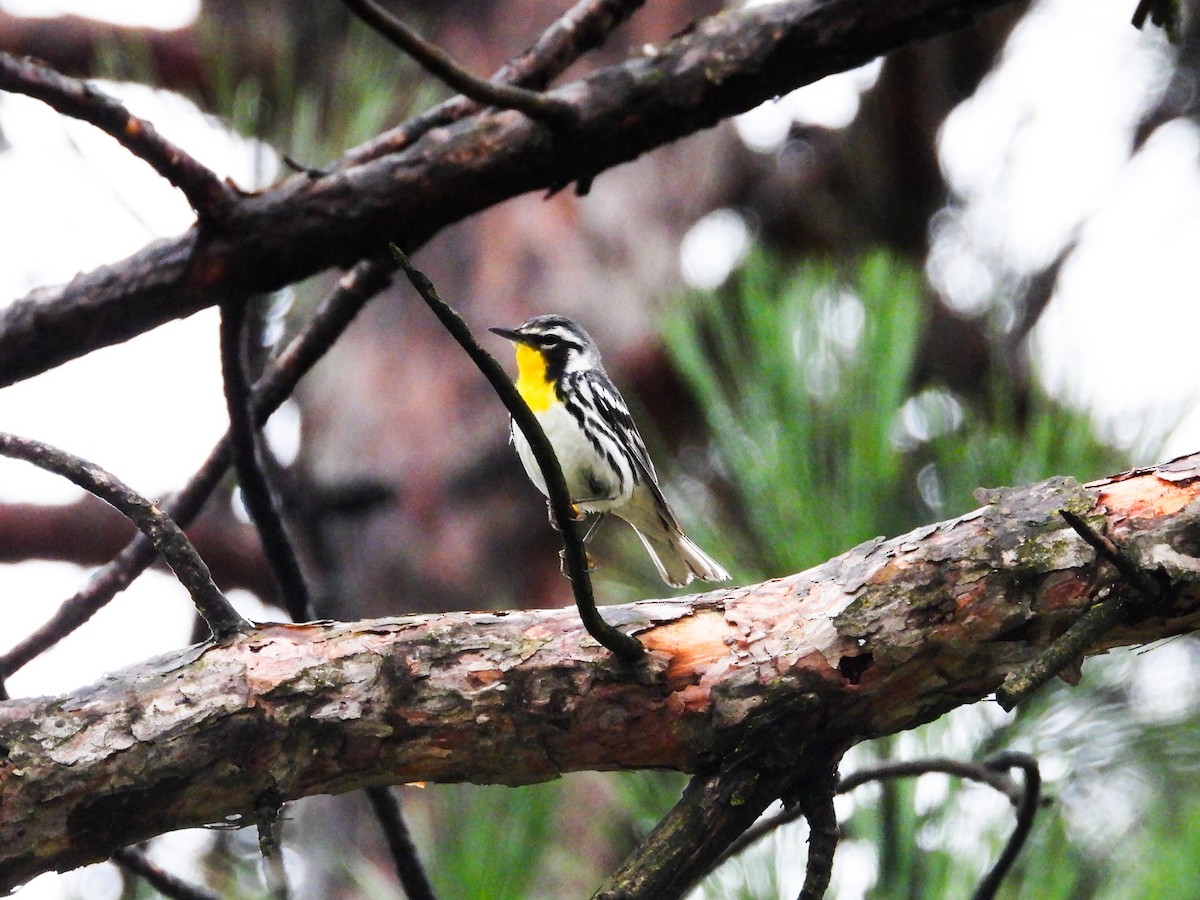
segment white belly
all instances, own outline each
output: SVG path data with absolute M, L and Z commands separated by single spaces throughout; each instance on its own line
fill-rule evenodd
M 627 472 L 624 481 L 626 490 L 622 491 L 620 481 L 612 476 L 609 463 L 599 454 L 583 433 L 573 416 L 562 405 L 556 404 L 545 411 L 535 414 L 556 452 L 573 502 L 586 512 L 603 512 L 625 504 L 632 496 L 634 484 L 632 472 Z M 544 495 L 548 494 L 543 476 L 527 440 L 519 428 L 514 427 L 512 438 L 519 456 L 530 479 Z

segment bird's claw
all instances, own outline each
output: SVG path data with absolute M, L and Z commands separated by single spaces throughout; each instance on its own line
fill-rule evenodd
M 573 504 L 571 506 L 572 515 L 570 521 L 577 523 L 585 521 L 586 515 L 577 505 Z M 547 510 L 549 522 L 553 529 L 561 532 L 561 528 L 556 519 L 552 505 L 547 501 Z
M 567 566 L 565 550 L 559 550 L 560 564 L 560 573 L 569 580 L 571 580 L 571 576 L 568 570 Z M 596 567 L 596 562 L 590 553 L 585 550 L 586 570 L 589 573 L 595 571 Z

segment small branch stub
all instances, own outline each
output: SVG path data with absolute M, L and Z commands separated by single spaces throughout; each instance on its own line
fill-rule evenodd
M 1100 557 L 1113 565 L 1125 581 L 1127 589 L 1118 591 L 1088 608 L 1070 628 L 1037 658 L 1008 676 L 996 692 L 997 702 L 1008 712 L 1056 675 L 1062 672 L 1074 663 L 1107 632 L 1117 625 L 1137 603 L 1152 605 L 1162 600 L 1163 589 L 1154 579 L 1118 549 L 1111 539 L 1094 531 L 1081 516 L 1064 507 L 1058 514 Z

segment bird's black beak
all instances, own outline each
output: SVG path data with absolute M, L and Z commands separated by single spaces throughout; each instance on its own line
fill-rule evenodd
M 487 329 L 493 333 L 516 343 L 529 344 L 529 339 L 519 331 L 504 328 L 494 327 Z

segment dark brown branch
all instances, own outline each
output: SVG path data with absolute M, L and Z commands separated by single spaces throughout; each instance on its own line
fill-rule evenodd
M 380 786 L 368 788 L 366 794 L 387 841 L 400 882 L 407 900 L 437 900 L 436 894 L 424 870 L 402 815 L 399 799 L 392 788 Z
M 622 660 L 631 663 L 641 660 L 646 652 L 637 640 L 606 623 L 597 608 L 592 589 L 586 550 L 573 524 L 574 517 L 572 502 L 558 458 L 536 417 L 522 398 L 504 370 L 494 358 L 478 344 L 465 321 L 440 297 L 427 277 L 413 266 L 405 254 L 393 244 L 391 248 L 397 262 L 421 297 L 486 378 L 511 416 L 526 438 L 543 475 L 554 520 L 558 523 L 564 545 L 563 558 L 579 614 L 588 633 Z
M 201 242 L 197 231 L 149 246 L 126 261 L 81 275 L 65 286 L 40 289 L 6 307 L 0 315 L 0 387 L 216 303 L 276 289 L 333 266 L 345 266 L 374 255 L 383 239 L 413 252 L 444 227 L 509 198 L 588 177 L 829 74 L 850 68 L 912 41 L 955 28 L 1013 0 L 923 0 L 901 4 L 886 0 L 798 0 L 724 12 L 639 56 L 556 89 L 554 95 L 569 99 L 579 112 L 568 154 L 552 133 L 511 112 L 484 112 L 428 134 L 405 150 L 316 179 L 296 174 L 269 191 L 239 199 L 225 228 Z
M 335 290 L 325 299 L 311 319 L 280 356 L 271 363 L 256 386 L 253 398 L 255 421 L 261 426 L 291 393 L 297 383 L 328 350 L 369 299 L 389 285 L 394 267 L 386 258 L 362 262 L 343 276 Z M 112 562 L 95 573 L 86 586 L 62 604 L 51 620 L 0 657 L 0 677 L 7 677 L 87 621 L 144 570 L 154 559 L 153 547 L 141 536 L 126 546 Z M 218 442 L 199 471 L 178 494 L 167 503 L 168 514 L 183 526 L 193 521 L 228 469 L 230 453 L 228 434 Z
M 1016 806 L 1024 793 L 1016 789 L 1008 776 L 987 762 L 982 764 L 946 758 L 930 758 L 910 761 L 891 762 L 865 768 L 846 777 L 838 784 L 838 794 L 847 793 L 869 782 L 901 778 L 916 777 L 926 774 L 939 773 L 984 784 L 1003 794 Z
M 177 523 L 154 504 L 101 467 L 54 447 L 29 439 L 0 432 L 0 455 L 21 459 L 69 480 L 108 503 L 132 521 L 145 536 L 187 589 L 196 607 L 211 629 L 215 638 L 223 641 L 253 629 L 253 625 L 237 613 L 214 583 L 207 567 Z
M 504 65 L 493 77 L 493 81 L 510 83 L 537 90 L 544 89 L 553 79 L 584 54 L 602 44 L 611 32 L 644 4 L 645 0 L 580 0 L 542 34 L 529 49 Z
M 203 887 L 186 882 L 152 862 L 144 852 L 132 847 L 124 847 L 113 853 L 112 861 L 126 871 L 142 878 L 159 893 L 172 900 L 220 900 L 219 896 Z
M 190 648 L 106 678 L 71 695 L 0 702 L 0 891 L 48 869 L 78 866 L 164 831 L 252 814 L 255 799 L 271 788 L 283 799 L 419 780 L 523 784 L 582 769 L 661 768 L 699 772 L 678 805 L 606 887 L 628 900 L 674 898 L 777 797 L 797 797 L 800 783 L 828 774 L 829 760 L 860 740 L 905 730 L 990 695 L 1010 669 L 1042 653 L 1089 602 L 1094 583 L 1116 576 L 1058 516 L 1063 507 L 1106 517 L 1106 531 L 1132 560 L 1160 564 L 1173 587 L 1153 616 L 1120 622 L 1089 653 L 1200 629 L 1200 559 L 1193 555 L 1200 516 L 1200 454 L 1082 486 L 1067 478 L 994 493 L 987 508 L 895 538 L 872 540 L 804 573 L 727 591 L 606 608 L 606 615 L 633 631 L 649 651 L 646 665 L 632 672 L 588 639 L 573 609 L 456 614 L 351 622 L 266 626 L 226 644 Z
M 830 884 L 835 853 L 840 835 L 834 804 L 834 797 L 838 788 L 836 764 L 824 776 L 808 779 L 800 787 L 800 796 L 796 805 L 800 807 L 809 825 L 808 843 L 809 847 L 805 879 L 798 900 L 822 900 Z
M 370 0 L 343 0 L 344 5 L 401 50 L 410 56 L 427 71 L 455 90 L 482 104 L 517 110 L 535 120 L 561 128 L 570 128 L 577 117 L 571 104 L 560 99 L 501 82 L 493 82 L 475 77 L 459 66 L 441 49 L 425 41 L 402 21 L 388 13 Z
M 684 895 L 737 836 L 745 831 L 771 803 L 794 784 L 822 775 L 821 753 L 812 753 L 813 733 L 810 723 L 822 718 L 822 699 L 815 693 L 790 697 L 790 708 L 773 710 L 781 720 L 750 723 L 740 743 L 725 757 L 718 772 L 698 774 L 690 781 L 681 798 L 595 894 L 593 900 L 673 900 Z
M 0 52 L 0 89 L 29 96 L 44 102 L 60 113 L 88 122 L 108 134 L 182 192 L 202 220 L 215 223 L 221 222 L 232 208 L 238 194 L 209 170 L 180 148 L 165 140 L 149 122 L 134 116 L 119 102 L 103 93 L 87 82 L 65 76 L 31 59 L 20 59 Z
M 283 606 L 294 621 L 304 621 L 312 616 L 308 588 L 269 483 L 261 454 L 259 426 L 254 421 L 252 395 L 244 367 L 243 350 L 246 316 L 245 303 L 232 302 L 221 305 L 220 350 L 227 411 L 230 423 L 228 432 L 232 459 L 246 508 L 260 535 L 264 552 L 278 585 Z

